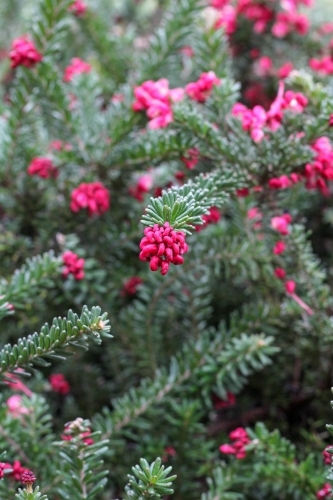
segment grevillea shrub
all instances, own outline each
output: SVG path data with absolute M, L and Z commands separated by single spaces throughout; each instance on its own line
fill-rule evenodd
M 332 418 L 328 403 L 332 382 L 333 310 L 332 287 L 333 265 L 333 13 L 318 0 L 172 0 L 164 2 L 84 0 L 17 0 L 0 5 L 0 315 L 1 323 L 0 497 L 6 499 L 93 500 L 161 498 L 189 499 L 304 500 L 332 498 L 331 446 Z

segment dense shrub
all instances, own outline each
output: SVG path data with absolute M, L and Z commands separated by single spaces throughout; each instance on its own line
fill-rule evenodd
M 332 419 L 328 402 L 332 380 L 332 285 L 333 211 L 331 202 L 333 173 L 333 22 L 315 23 L 310 0 L 181 0 L 157 2 L 140 1 L 15 0 L 3 3 L 0 34 L 2 89 L 0 112 L 0 312 L 2 323 L 0 434 L 0 496 L 12 499 L 20 486 L 18 497 L 28 499 L 55 499 L 161 498 L 172 494 L 175 499 L 300 499 L 329 498 L 331 494 L 329 435 L 324 425 Z M 170 477 L 170 464 L 177 477 Z

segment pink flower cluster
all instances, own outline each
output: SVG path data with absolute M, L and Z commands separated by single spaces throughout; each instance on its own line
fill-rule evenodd
M 181 231 L 175 231 L 168 222 L 165 222 L 163 226 L 156 224 L 152 227 L 145 228 L 144 233 L 145 234 L 140 243 L 140 247 L 141 251 L 139 257 L 141 261 L 150 262 L 150 268 L 153 272 L 161 268 L 161 274 L 164 275 L 168 272 L 170 264 L 181 265 L 184 261 L 182 255 L 188 251 L 188 246 L 185 241 L 185 234 Z
M 52 389 L 53 391 L 58 393 L 64 395 L 68 394 L 70 391 L 70 386 L 68 382 L 65 378 L 63 374 L 59 373 L 54 373 L 56 374 L 51 374 L 49 377 L 49 381 Z
M 317 499 L 320 500 L 325 499 L 332 498 L 331 494 L 332 492 L 331 486 L 329 483 L 325 483 L 324 485 L 316 494 Z
M 288 12 L 279 12 L 276 17 L 275 23 L 272 27 L 272 34 L 278 38 L 283 38 L 292 32 L 296 32 L 301 35 L 305 35 L 309 29 L 309 21 L 307 17 L 303 14 L 298 13 L 296 10 L 291 10 Z
M 151 80 L 146 81 L 140 86 L 135 87 L 134 92 L 135 100 L 131 107 L 135 112 L 142 111 L 146 111 L 146 114 L 149 119 L 148 127 L 151 129 L 165 128 L 173 119 L 173 115 L 171 106 L 173 102 L 177 102 L 183 99 L 184 95 L 184 90 L 181 88 L 169 89 L 169 83 L 167 79 L 163 78 L 155 82 Z
M 53 164 L 52 159 L 45 157 L 35 157 L 30 163 L 28 167 L 27 171 L 30 176 L 37 176 L 44 179 L 47 179 L 52 177 L 55 178 L 58 176 L 58 172 L 57 168 Z
M 206 73 L 202 73 L 197 81 L 190 83 L 186 85 L 185 90 L 186 94 L 192 99 L 196 101 L 201 103 L 205 102 L 210 95 L 210 94 L 214 85 L 220 85 L 221 81 L 212 70 Z
M 299 113 L 303 111 L 308 104 L 308 100 L 303 94 L 290 91 L 284 92 L 284 83 L 280 82 L 277 96 L 267 112 L 262 106 L 258 105 L 251 110 L 241 103 L 237 103 L 233 106 L 232 113 L 233 116 L 239 116 L 242 121 L 242 129 L 249 132 L 254 142 L 260 142 L 264 137 L 264 127 L 267 127 L 269 130 L 274 131 L 280 127 L 282 120 L 284 111 L 287 110 Z
M 284 79 L 288 77 L 291 72 L 295 68 L 291 62 L 287 62 L 279 68 L 274 68 L 272 59 L 267 56 L 262 56 L 255 62 L 254 73 L 260 77 L 271 76 L 275 76 L 280 79 Z
M 326 465 L 332 465 L 332 454 L 330 453 L 325 449 L 326 450 L 323 450 L 322 454 L 325 466 Z
M 83 258 L 79 258 L 78 255 L 71 251 L 67 251 L 62 255 L 62 259 L 65 267 L 62 272 L 62 276 L 66 278 L 69 274 L 73 275 L 75 280 L 82 280 L 84 277 L 84 266 L 85 262 Z M 63 377 L 60 373 L 59 376 Z M 51 379 L 50 381 L 52 386 Z
M 148 174 L 147 174 L 140 177 L 139 178 L 135 186 L 130 187 L 129 190 L 129 194 L 139 201 L 142 202 L 144 201 L 144 195 L 150 191 L 153 186 L 153 179 L 152 175 Z
M 86 13 L 87 9 L 87 5 L 81 0 L 74 0 L 74 2 L 69 6 L 68 11 L 72 13 L 76 16 L 78 17 L 82 16 Z
M 333 56 L 331 55 L 325 55 L 321 58 L 314 58 L 310 59 L 309 63 L 309 67 L 315 71 L 316 71 L 326 76 L 333 75 Z
M 195 230 L 198 232 L 202 231 L 207 225 L 211 224 L 215 224 L 220 220 L 221 216 L 221 214 L 218 208 L 214 206 L 209 209 L 209 213 L 202 216 L 202 220 L 205 222 L 201 225 L 199 225 L 195 226 Z
M 319 188 L 323 194 L 328 195 L 327 181 L 333 180 L 333 148 L 329 138 L 324 136 L 319 138 L 313 143 L 312 148 L 315 153 L 315 159 L 310 163 L 306 164 L 304 173 L 306 180 L 306 187 L 309 189 Z
M 91 433 L 91 429 L 83 425 L 83 418 L 77 418 L 77 419 L 64 425 L 64 433 L 60 436 L 63 441 L 71 441 L 74 437 L 78 437 L 84 444 L 89 445 L 94 444 L 94 440 L 90 437 Z
M 71 199 L 70 208 L 73 212 L 77 212 L 86 208 L 89 216 L 98 215 L 102 214 L 108 210 L 110 206 L 110 195 L 107 189 L 99 182 L 95 182 L 91 183 L 83 183 L 78 186 L 71 194 Z
M 243 459 L 246 457 L 246 453 L 245 446 L 250 443 L 250 440 L 246 430 L 240 426 L 233 431 L 229 435 L 230 441 L 231 439 L 231 444 L 224 444 L 219 447 L 220 451 L 225 454 L 234 455 L 238 459 Z
M 21 465 L 20 461 L 16 460 L 12 463 L 14 464 L 6 463 L 0 463 L 0 479 L 4 477 L 4 473 L 9 470 L 12 471 L 5 475 L 14 480 L 20 482 L 22 481 L 22 475 L 31 471 Z
M 225 33 L 230 36 L 236 31 L 237 27 L 237 11 L 235 7 L 231 5 L 224 5 L 219 12 L 219 16 L 214 25 L 214 29 L 223 28 Z
M 9 57 L 11 60 L 11 67 L 14 68 L 20 65 L 25 66 L 29 68 L 33 66 L 42 60 L 42 55 L 37 50 L 33 42 L 34 41 L 29 40 L 27 36 L 13 40 L 11 51 L 9 53 Z
M 242 15 L 249 20 L 253 22 L 253 31 L 258 34 L 263 33 L 266 29 L 267 25 L 273 21 L 274 17 L 274 13 L 268 6 L 263 3 L 259 3 L 254 0 L 239 0 L 237 7 L 237 15 Z
M 190 148 L 190 149 L 186 151 L 185 156 L 181 158 L 181 161 L 185 164 L 186 168 L 190 170 L 194 169 L 199 160 L 200 156 L 200 151 L 196 148 Z
M 65 69 L 63 79 L 64 82 L 71 82 L 76 74 L 89 73 L 91 70 L 91 65 L 88 63 L 79 58 L 73 58 L 71 61 L 70 65 L 68 65 Z
M 122 296 L 135 295 L 137 291 L 137 288 L 143 281 L 140 277 L 136 276 L 134 276 L 130 278 L 124 283 L 121 293 Z

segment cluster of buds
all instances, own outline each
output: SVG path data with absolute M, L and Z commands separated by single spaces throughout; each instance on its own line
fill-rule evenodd
M 26 37 L 19 38 L 13 41 L 11 50 L 9 53 L 9 57 L 11 60 L 11 67 L 14 68 L 21 65 L 25 66 L 29 68 L 33 66 L 42 60 L 42 55 L 37 50 L 33 42 Z
M 141 251 L 139 257 L 141 261 L 150 262 L 150 270 L 155 271 L 161 268 L 161 274 L 164 275 L 168 272 L 170 263 L 177 265 L 182 265 L 185 259 L 181 256 L 188 251 L 188 246 L 185 241 L 185 234 L 181 231 L 175 231 L 168 222 L 165 222 L 163 226 L 156 224 L 152 227 L 145 228 L 143 237 L 140 243 L 140 247 Z
M 27 171 L 30 176 L 37 176 L 41 178 L 45 179 L 52 178 L 50 177 L 56 178 L 58 174 L 58 170 L 53 164 L 52 159 L 45 157 L 35 157 L 30 163 L 28 167 Z
M 94 440 L 90 437 L 91 433 L 91 429 L 90 429 L 88 421 L 83 419 L 80 416 L 73 421 L 68 423 L 64 427 L 64 431 L 61 437 L 62 441 L 71 441 L 75 438 L 77 438 L 85 444 L 90 445 L 94 444 Z
M 213 71 L 209 71 L 209 72 L 201 74 L 198 81 L 190 83 L 186 85 L 185 90 L 186 94 L 192 99 L 200 103 L 204 103 L 210 95 L 212 90 L 213 86 L 218 85 L 222 82 L 216 75 Z
M 91 70 L 91 65 L 79 58 L 73 58 L 71 61 L 70 65 L 68 65 L 65 69 L 63 78 L 64 82 L 71 82 L 76 74 L 89 73 Z
M 323 459 L 325 465 L 331 465 L 332 463 L 332 454 L 327 451 L 327 449 L 324 449 L 322 453 Z
M 77 212 L 83 209 L 87 209 L 88 216 L 98 215 L 102 214 L 108 210 L 110 205 L 110 195 L 107 189 L 99 182 L 95 182 L 91 183 L 83 183 L 79 185 L 76 189 L 74 189 L 71 195 L 71 200 L 70 207 L 73 212 Z
M 85 262 L 84 259 L 79 257 L 78 255 L 71 251 L 67 251 L 62 255 L 62 259 L 65 267 L 61 274 L 65 279 L 69 274 L 73 274 L 75 280 L 82 280 L 84 277 L 84 266 Z
M 245 447 L 250 441 L 249 437 L 245 429 L 240 427 L 232 431 L 229 435 L 230 440 L 232 441 L 231 444 L 224 444 L 219 447 L 220 451 L 225 454 L 234 455 L 238 459 L 244 459 L 246 456 L 246 452 Z
M 29 470 L 26 470 L 23 474 L 22 472 L 21 481 L 22 483 L 26 485 L 26 487 L 27 493 L 31 493 L 33 492 L 32 489 L 33 484 L 36 480 L 36 478 L 33 472 Z

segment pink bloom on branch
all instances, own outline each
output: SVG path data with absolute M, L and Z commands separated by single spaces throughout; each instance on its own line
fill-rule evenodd
M 274 268 L 274 273 L 277 278 L 283 280 L 286 276 L 286 271 L 282 268 L 276 268 L 275 270 Z
M 231 5 L 226 5 L 221 9 L 219 17 L 215 23 L 214 27 L 217 29 L 222 27 L 227 35 L 231 35 L 236 31 L 237 25 L 237 15 L 236 8 Z
M 232 445 L 228 444 L 224 444 L 220 446 L 219 449 L 222 452 L 220 453 L 229 454 L 235 454 L 236 452 L 236 450 Z
M 82 280 L 84 277 L 84 266 L 85 262 L 83 258 L 79 258 L 78 255 L 71 251 L 67 251 L 62 255 L 62 259 L 65 267 L 62 272 L 62 276 L 66 278 L 69 274 L 73 275 L 75 280 Z M 59 374 L 61 378 L 64 375 Z M 55 377 L 52 374 L 51 377 Z M 51 379 L 50 381 L 52 386 Z
M 286 246 L 285 242 L 281 241 L 277 241 L 273 249 L 273 254 L 276 255 L 282 254 L 285 250 Z
M 293 184 L 292 183 L 286 175 L 282 175 L 281 177 L 277 178 L 273 178 L 268 181 L 268 184 L 271 189 L 284 189 L 289 187 Z
M 72 60 L 71 58 L 71 63 L 65 68 L 63 80 L 65 82 L 71 82 L 76 74 L 88 73 L 92 70 L 91 65 L 79 58 L 73 58 Z
M 332 491 L 331 486 L 329 483 L 325 483 L 325 484 L 316 494 L 317 499 L 319 500 L 331 498 L 331 495 Z
M 325 466 L 326 465 L 331 465 L 332 463 L 332 454 L 327 451 L 326 452 L 326 448 L 325 450 L 323 450 L 322 454 Z
M 288 62 L 283 65 L 277 70 L 277 75 L 280 79 L 284 79 L 288 77 L 291 72 L 293 71 L 294 67 L 292 63 L 290 62 Z
M 161 274 L 164 275 L 168 272 L 170 264 L 181 265 L 184 261 L 182 255 L 188 251 L 188 246 L 185 241 L 185 234 L 181 231 L 175 231 L 168 222 L 165 222 L 163 226 L 156 224 L 152 227 L 145 228 L 143 237 L 140 243 L 140 247 L 141 251 L 139 257 L 141 261 L 150 262 L 150 269 L 153 271 L 161 270 Z
M 28 167 L 27 171 L 30 176 L 37 176 L 44 179 L 47 179 L 51 177 L 55 178 L 58 174 L 58 170 L 53 164 L 52 160 L 46 157 L 35 157 L 30 163 Z
M 33 42 L 34 41 L 29 40 L 27 36 L 16 39 L 12 42 L 12 47 L 9 53 L 9 57 L 11 60 L 11 67 L 14 68 L 20 65 L 25 66 L 29 68 L 33 66 L 42 60 L 43 56 L 37 50 Z
M 78 17 L 83 16 L 86 12 L 88 7 L 87 6 L 82 0 L 76 0 L 69 6 L 68 11 L 72 13 L 76 16 Z
M 19 417 L 20 415 L 27 414 L 29 413 L 29 409 L 23 406 L 22 403 L 22 396 L 18 395 L 13 395 L 8 398 L 6 402 L 8 408 L 9 414 L 10 412 L 13 417 Z
M 186 85 L 185 90 L 186 94 L 192 99 L 198 102 L 202 103 L 206 101 L 215 85 L 220 85 L 221 81 L 212 70 L 206 73 L 202 73 L 197 81 L 190 83 Z
M 74 189 L 71 195 L 71 200 L 70 207 L 73 212 L 77 212 L 81 210 L 87 209 L 88 216 L 101 215 L 109 209 L 110 205 L 110 195 L 108 190 L 104 187 L 102 183 L 98 182 L 94 182 L 92 183 L 83 183 L 79 185 L 76 189 Z
M 57 374 L 52 374 L 49 376 L 49 380 L 51 387 L 53 391 L 58 393 L 64 395 L 68 394 L 70 391 L 70 386 L 68 382 L 65 378 L 63 374 L 59 373 L 55 373 Z
M 137 289 L 139 285 L 143 283 L 143 281 L 140 277 L 134 276 L 130 278 L 124 283 L 121 293 L 122 296 L 130 295 L 134 295 L 137 293 Z
M 21 478 L 23 473 L 28 472 L 28 469 L 27 469 L 21 465 L 20 461 L 16 460 L 12 463 L 14 464 L 6 463 L 4 465 L 4 470 L 10 470 L 11 468 L 11 472 L 8 475 L 8 477 L 20 482 L 21 482 Z
M 218 9 L 220 9 L 227 5 L 229 2 L 229 0 L 210 0 L 210 5 L 215 8 Z
M 285 214 L 281 216 L 273 217 L 271 220 L 271 225 L 272 229 L 278 232 L 283 235 L 288 235 L 289 233 L 289 224 L 292 220 L 290 215 L 289 214 Z
M 137 181 L 136 185 L 129 188 L 129 194 L 139 201 L 141 202 L 144 201 L 144 195 L 150 191 L 153 185 L 153 177 L 149 174 L 145 174 L 140 177 Z
M 32 392 L 21 380 L 19 377 L 12 373 L 6 373 L 6 378 L 11 380 L 5 380 L 5 383 L 13 390 L 22 392 L 28 396 L 31 397 L 33 393 Z
M 181 158 L 182 161 L 189 170 L 191 170 L 195 167 L 198 162 L 200 157 L 200 153 L 198 149 L 196 148 L 190 148 L 190 149 L 186 151 L 185 156 Z

